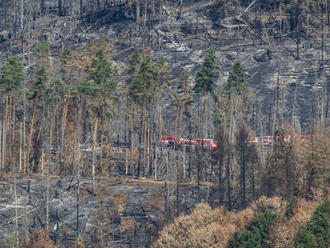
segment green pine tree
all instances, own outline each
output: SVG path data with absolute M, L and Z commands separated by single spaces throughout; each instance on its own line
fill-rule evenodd
M 153 63 L 150 55 L 147 55 L 142 59 L 139 70 L 133 80 L 131 84 L 130 91 L 130 95 L 134 101 L 135 101 L 141 104 L 148 102 L 151 100 L 155 89 L 157 85 L 158 72 L 156 67 Z
M 227 95 L 236 94 L 240 95 L 247 87 L 247 82 L 245 79 L 245 74 L 244 70 L 241 65 L 240 61 L 238 61 L 233 65 L 232 70 L 229 74 L 229 77 L 227 82 L 225 86 L 225 92 Z
M 207 52 L 205 56 L 204 61 L 201 68 L 200 69 L 197 74 L 196 81 L 196 83 L 194 87 L 195 92 L 204 95 L 210 93 L 214 93 L 215 87 L 216 89 L 216 84 L 215 84 L 219 74 L 219 66 L 217 58 L 215 54 L 215 50 L 214 48 L 210 48 Z
M 135 75 L 138 70 L 139 64 L 140 66 L 141 58 L 140 53 L 138 49 L 135 49 L 129 60 L 129 66 L 128 73 L 132 78 Z
M 229 240 L 228 248 L 261 248 L 268 247 L 266 241 L 269 236 L 270 227 L 279 217 L 277 214 L 268 209 L 263 213 L 255 215 L 253 219 L 242 232 L 238 233 L 238 232 L 234 233 L 234 234 L 230 241 Z
M 0 73 L 0 91 L 9 92 L 9 91 L 18 92 L 22 89 L 21 86 L 22 83 L 25 78 L 25 74 L 23 71 L 23 66 L 19 60 L 15 57 L 9 57 L 7 61 L 4 65 Z

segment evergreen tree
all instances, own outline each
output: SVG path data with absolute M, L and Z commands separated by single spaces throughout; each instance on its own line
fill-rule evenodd
M 229 74 L 229 77 L 227 82 L 225 86 L 225 92 L 227 95 L 236 94 L 241 95 L 243 91 L 247 88 L 247 82 L 245 79 L 245 75 L 244 70 L 241 65 L 240 61 L 237 61 L 233 66 L 232 70 Z
M 7 61 L 4 65 L 0 73 L 0 91 L 4 91 L 7 92 L 12 91 L 17 92 L 21 90 L 21 85 L 25 77 L 25 73 L 23 71 L 23 66 L 19 60 L 15 57 L 9 57 Z
M 298 232 L 296 236 L 295 243 L 295 247 L 302 248 L 311 248 L 315 247 L 324 248 L 329 247 L 330 243 L 330 200 L 326 200 L 322 202 L 316 209 L 311 218 L 307 223 L 306 227 L 301 227 Z
M 178 90 L 177 88 L 176 105 L 178 106 L 179 118 L 179 124 L 178 126 L 182 128 L 180 123 L 182 122 L 182 117 L 183 113 L 186 117 L 190 117 L 191 113 L 190 112 L 189 107 L 193 101 L 191 94 L 192 92 L 191 84 L 192 80 L 190 72 L 188 69 L 184 69 L 181 74 L 179 81 Z
M 211 93 L 214 97 L 214 93 L 216 86 L 216 81 L 219 74 L 219 67 L 217 59 L 214 48 L 210 48 L 207 52 L 204 59 L 202 66 L 198 72 L 196 78 L 196 82 L 194 88 L 193 88 L 196 93 L 202 95 L 202 103 L 203 109 L 200 109 L 201 121 L 201 125 L 199 125 L 200 129 L 199 132 L 199 136 L 203 137 L 208 136 L 207 131 L 206 125 L 207 113 L 207 96 Z M 198 155 L 197 170 L 197 190 L 198 192 L 197 194 L 199 198 L 200 172 L 200 171 L 204 166 L 202 165 L 203 161 L 203 154 Z
M 93 160 L 92 165 L 93 187 L 93 193 L 95 189 L 95 170 L 96 154 L 95 150 L 98 139 L 98 128 L 99 122 L 101 119 L 102 131 L 103 136 L 103 124 L 106 118 L 110 118 L 113 114 L 114 110 L 113 106 L 112 95 L 116 87 L 116 83 L 114 78 L 111 64 L 106 58 L 103 49 L 98 49 L 95 55 L 97 61 L 95 67 L 96 67 L 91 76 L 91 80 L 83 80 L 79 85 L 79 89 L 82 97 L 85 97 L 89 99 L 89 106 L 93 116 L 94 116 L 93 146 Z M 101 166 L 102 164 L 102 153 L 101 155 Z M 103 139 L 101 136 L 101 143 Z
M 219 74 L 219 65 L 215 54 L 215 50 L 214 48 L 210 48 L 207 52 L 205 56 L 204 61 L 201 68 L 200 69 L 197 74 L 196 81 L 196 83 L 194 87 L 195 92 L 203 95 L 209 93 L 213 93 L 215 88 L 216 88 L 216 84 L 215 83 Z
M 228 138 L 227 142 L 228 146 L 228 151 L 226 155 L 226 172 L 227 188 L 228 208 L 231 209 L 231 194 L 232 190 L 231 181 L 233 177 L 232 173 L 233 169 L 234 152 L 235 138 L 234 140 L 236 130 L 237 114 L 243 112 L 242 99 L 241 95 L 247 86 L 247 82 L 245 80 L 244 71 L 239 61 L 237 61 L 233 66 L 232 70 L 229 74 L 229 77 L 225 85 L 224 90 L 225 95 L 227 99 L 227 104 L 225 112 L 226 116 L 225 120 L 226 122 L 224 126 L 226 128 L 226 132 L 228 132 Z M 238 112 L 239 106 L 242 106 Z M 241 162 L 245 162 L 244 158 Z M 245 165 L 240 168 L 245 168 Z M 246 173 L 240 174 L 242 175 Z
M 147 124 L 146 120 L 147 112 L 147 107 L 149 103 L 155 100 L 154 94 L 157 87 L 158 73 L 156 65 L 152 61 L 152 56 L 148 53 L 144 55 L 144 56 L 140 64 L 139 69 L 130 86 L 129 95 L 133 101 L 137 104 L 141 106 L 142 110 L 141 122 L 141 129 L 140 136 L 141 138 L 143 133 L 143 156 L 144 160 L 143 161 L 144 165 L 143 169 L 145 170 L 146 146 L 147 140 L 146 142 Z M 141 171 L 140 172 L 141 158 L 139 154 L 138 170 L 136 174 L 140 175 Z
M 134 75 L 135 75 L 138 70 L 138 68 L 140 64 L 141 57 L 138 49 L 135 49 L 129 60 L 129 66 L 128 73 L 131 77 L 131 80 Z
M 139 70 L 136 76 L 133 80 L 130 89 L 130 95 L 134 101 L 135 101 L 141 104 L 148 102 L 151 100 L 155 89 L 157 85 L 157 81 L 158 73 L 156 67 L 153 63 L 150 55 L 148 54 L 142 59 Z
M 0 72 L 0 92 L 3 92 L 5 97 L 4 96 L 5 103 L 4 116 L 2 132 L 1 136 L 3 137 L 2 144 L 3 148 L 2 149 L 0 168 L 1 169 L 6 168 L 4 169 L 9 170 L 11 166 L 13 147 L 16 117 L 15 112 L 16 106 L 16 101 L 23 89 L 21 85 L 25 77 L 23 70 L 23 66 L 19 60 L 15 57 L 9 57 L 7 61 Z M 7 139 L 8 137 L 8 151 L 6 151 L 6 147 Z M 8 135 L 13 127 L 12 135 Z
M 28 154 L 27 154 L 30 164 L 31 169 L 35 172 L 38 172 L 39 166 L 39 161 L 41 160 L 44 143 L 45 136 L 41 135 L 45 130 L 44 120 L 45 114 L 45 103 L 47 99 L 47 88 L 49 87 L 49 83 L 51 79 L 51 64 L 49 58 L 50 54 L 48 42 L 42 42 L 33 50 L 33 54 L 32 58 L 36 64 L 34 75 L 35 80 L 33 82 L 29 92 L 30 100 L 32 100 L 33 109 L 33 113 L 31 121 L 28 148 Z
M 158 115 L 159 115 L 159 139 L 161 139 L 163 135 L 163 124 L 162 109 L 161 105 L 162 99 L 163 98 L 162 91 L 163 89 L 167 89 L 170 95 L 172 96 L 171 88 L 169 86 L 171 74 L 171 69 L 170 69 L 168 64 L 162 56 L 157 62 L 156 67 L 157 65 L 158 77 L 158 82 L 159 82 L 156 87 L 158 90 L 156 91 Z
M 241 233 L 236 232 L 233 236 L 229 242 L 228 248 L 260 248 L 269 247 L 266 241 L 269 236 L 270 232 L 270 226 L 280 217 L 276 213 L 268 209 L 263 213 L 255 215 L 253 219 Z
M 131 94 L 130 90 L 133 81 L 139 68 L 141 58 L 140 53 L 138 49 L 135 49 L 129 60 L 128 65 L 128 71 L 129 77 L 127 81 L 128 82 L 128 86 L 129 92 L 127 95 L 127 103 L 130 107 L 130 124 L 129 133 L 130 153 L 129 159 L 130 163 L 130 166 L 131 170 L 134 170 L 133 162 L 134 160 L 134 145 L 135 115 L 135 103 L 134 99 Z M 134 174 L 134 171 L 131 172 Z

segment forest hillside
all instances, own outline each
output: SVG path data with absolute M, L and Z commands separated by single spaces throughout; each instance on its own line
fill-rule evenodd
M 255 247 L 269 245 L 273 247 L 303 247 L 299 241 L 313 247 L 327 245 L 329 230 L 314 223 L 320 213 L 327 226 L 330 173 L 330 44 L 330 0 L 180 0 L 1 0 L 0 5 L 0 239 L 4 247 L 37 247 L 46 245 L 70 247 L 178 247 L 178 241 L 187 246 Z M 269 209 L 260 210 L 258 206 L 269 203 Z

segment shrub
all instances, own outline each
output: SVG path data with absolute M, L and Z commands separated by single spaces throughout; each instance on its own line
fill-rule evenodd
M 296 240 L 295 245 L 296 248 L 313 248 L 315 243 L 315 240 L 314 235 L 313 235 L 304 228 L 302 228 L 298 231 Z
M 235 233 L 229 243 L 228 248 L 237 248 L 241 247 L 248 248 L 252 248 L 265 247 L 266 245 L 265 241 L 266 241 L 269 235 L 269 228 L 272 223 L 279 218 L 277 214 L 270 210 L 266 210 L 263 214 L 257 214 L 243 232 L 239 233 Z
M 330 238 L 329 227 L 330 227 L 329 223 L 330 211 L 330 201 L 326 200 L 319 205 L 309 221 L 308 220 L 306 228 L 301 228 L 297 234 L 295 242 L 295 246 L 298 247 L 312 248 L 315 247 L 321 248 L 325 248 L 329 247 L 330 243 L 329 244 Z
M 2 241 L 2 246 L 0 247 L 7 248 L 15 248 L 17 247 L 16 243 L 16 239 L 15 235 L 12 235 L 9 234 L 5 235 Z
M 287 217 L 291 217 L 293 215 L 293 211 L 297 203 L 297 198 L 295 197 L 293 197 L 290 201 L 286 209 L 285 216 Z
M 307 223 L 315 211 L 317 206 L 317 202 L 307 201 L 301 198 L 297 200 L 295 205 L 293 208 L 293 200 L 289 203 L 286 209 L 284 217 L 278 222 L 274 225 L 272 225 L 270 232 L 270 238 L 267 242 L 274 248 L 290 247 L 294 247 L 295 239 L 301 227 L 305 227 Z M 292 212 L 291 217 L 290 214 L 291 210 Z

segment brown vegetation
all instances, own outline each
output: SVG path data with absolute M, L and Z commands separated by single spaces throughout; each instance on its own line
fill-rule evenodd
M 270 209 L 278 213 L 283 213 L 287 204 L 277 197 L 273 198 L 262 197 L 247 208 L 236 213 L 230 212 L 223 207 L 212 209 L 205 203 L 198 204 L 190 215 L 181 216 L 174 220 L 174 223 L 164 228 L 160 233 L 160 237 L 153 245 L 154 248 L 169 247 L 216 247 L 226 247 L 233 234 L 243 229 L 251 220 L 256 213 L 263 213 L 266 209 Z
M 300 227 L 304 226 L 311 217 L 317 206 L 318 202 L 308 201 L 304 200 L 306 199 L 299 198 L 296 203 L 296 207 L 293 210 L 293 215 L 288 218 L 283 217 L 282 221 L 273 226 L 270 231 L 271 235 L 269 242 L 269 246 L 274 248 L 289 247 L 293 247 L 294 243 L 294 239 Z

